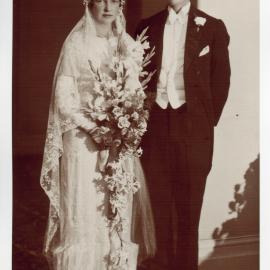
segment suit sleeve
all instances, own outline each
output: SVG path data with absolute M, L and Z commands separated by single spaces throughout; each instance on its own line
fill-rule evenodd
M 144 26 L 144 20 L 141 20 L 137 26 L 133 37 L 136 41 L 137 36 L 141 34 L 145 27 Z
M 214 125 L 216 126 L 218 123 L 227 99 L 230 85 L 230 79 L 231 71 L 230 67 L 228 46 L 229 44 L 230 38 L 223 22 L 219 20 L 214 36 L 212 56 L 212 60 L 211 67 L 212 67 L 211 74 L 211 89 L 213 101 L 214 113 Z

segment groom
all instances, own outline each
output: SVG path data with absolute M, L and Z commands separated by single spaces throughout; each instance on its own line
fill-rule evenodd
M 152 204 L 155 224 L 157 243 L 157 252 L 154 258 L 145 262 L 141 269 L 154 270 L 198 270 L 198 230 L 201 210 L 206 181 L 212 165 L 214 128 L 218 123 L 227 98 L 230 82 L 230 69 L 228 49 L 229 36 L 223 22 L 208 15 L 192 6 L 189 0 L 168 0 L 168 8 L 149 18 L 142 20 L 137 28 L 136 35 L 140 34 L 148 26 L 147 36 L 151 47 L 155 46 L 155 55 L 147 69 L 156 72 L 148 86 L 147 92 L 148 100 L 151 109 L 148 130 L 143 140 L 142 145 L 144 152 L 142 162 L 145 172 Z

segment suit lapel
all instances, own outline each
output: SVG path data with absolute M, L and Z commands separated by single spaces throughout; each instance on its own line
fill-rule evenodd
M 197 56 L 199 52 L 198 52 L 201 36 L 203 31 L 203 27 L 202 26 L 198 32 L 197 26 L 194 20 L 197 15 L 196 13 L 196 9 L 192 6 L 191 6 L 189 14 L 188 21 L 186 39 L 185 49 L 184 64 L 184 69 L 185 73 L 187 71 L 195 56 Z

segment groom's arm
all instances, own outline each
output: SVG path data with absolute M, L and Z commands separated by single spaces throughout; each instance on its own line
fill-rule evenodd
M 212 49 L 211 72 L 211 89 L 213 101 L 214 113 L 214 125 L 217 125 L 221 115 L 228 96 L 229 89 L 230 85 L 230 79 L 231 71 L 230 67 L 228 47 L 230 39 L 229 35 L 223 22 L 220 19 L 217 23 L 217 27 L 214 35 L 214 39 Z
M 144 106 L 145 104 L 145 108 L 150 110 L 153 104 L 156 97 L 156 91 L 153 90 L 155 87 L 155 83 L 152 82 L 156 80 L 155 79 L 156 73 L 155 73 L 148 84 L 146 90 L 145 88 L 145 93 L 147 97 Z M 136 28 L 133 38 L 136 40 L 137 36 L 139 36 L 150 24 L 148 20 L 146 19 L 144 19 L 140 21 Z M 147 73 L 154 72 L 155 70 L 155 68 L 151 69 L 151 64 L 145 67 L 145 71 L 149 72 Z M 150 51 L 152 48 L 151 43 L 150 46 L 151 48 L 147 49 Z M 149 34 L 150 33 L 146 32 L 146 36 L 149 36 Z M 152 63 L 153 59 L 153 57 L 151 60 Z M 153 91 L 149 90 L 149 89 L 153 89 L 151 90 Z

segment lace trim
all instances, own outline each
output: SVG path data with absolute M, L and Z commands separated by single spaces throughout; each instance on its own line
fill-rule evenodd
M 48 253 L 50 245 L 56 232 L 59 225 L 59 209 L 60 211 L 59 198 L 59 160 L 63 153 L 62 134 L 76 127 L 71 120 L 67 119 L 58 122 L 60 127 L 57 127 L 56 123 L 49 122 L 47 132 L 44 151 L 43 161 L 40 182 L 41 186 L 47 195 L 50 201 L 50 208 L 48 220 L 48 224 L 47 231 L 45 239 L 44 253 Z

